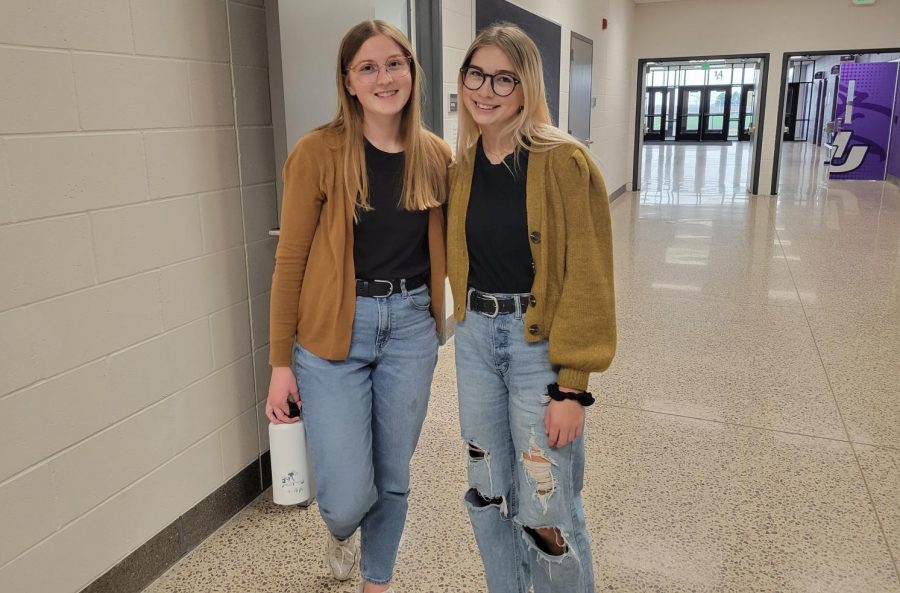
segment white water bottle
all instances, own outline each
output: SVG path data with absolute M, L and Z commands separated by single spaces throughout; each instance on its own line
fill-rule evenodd
M 269 424 L 270 457 L 271 463 L 273 500 L 276 505 L 308 505 L 314 496 L 314 485 L 306 441 L 304 422 L 301 415 L 299 422 L 287 424 Z M 293 402 L 289 402 L 290 410 L 290 417 L 300 416 L 299 407 Z

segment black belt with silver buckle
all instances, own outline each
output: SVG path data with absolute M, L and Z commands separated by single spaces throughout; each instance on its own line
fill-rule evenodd
M 370 280 L 356 279 L 356 295 L 366 297 L 386 297 L 396 293 L 402 293 L 402 287 L 403 279 L 380 280 Z M 428 277 L 428 273 L 424 273 L 417 276 L 405 279 L 405 287 L 407 291 L 413 290 L 425 284 Z
M 515 313 L 517 309 L 515 300 L 519 300 L 519 309 L 524 314 L 529 304 L 529 295 L 518 295 L 506 297 L 497 297 L 494 295 L 486 293 L 482 293 L 476 290 L 469 290 L 467 307 L 468 309 L 485 315 L 489 317 L 495 317 L 502 314 L 506 314 Z

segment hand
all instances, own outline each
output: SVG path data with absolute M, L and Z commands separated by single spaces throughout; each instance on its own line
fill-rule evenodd
M 568 399 L 560 401 L 550 400 L 545 415 L 545 430 L 548 436 L 548 444 L 553 448 L 562 448 L 580 436 L 583 432 L 584 416 L 584 408 L 578 401 Z M 560 387 L 560 392 L 573 393 L 578 393 L 581 391 Z
M 298 422 L 300 417 L 289 418 L 288 398 L 291 397 L 297 404 L 301 405 L 300 396 L 296 380 L 290 367 L 273 367 L 265 409 L 266 415 L 270 422 L 277 424 Z

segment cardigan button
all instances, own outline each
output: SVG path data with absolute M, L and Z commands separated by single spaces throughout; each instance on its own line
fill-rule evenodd
M 529 328 L 529 333 L 533 335 L 537 335 L 539 331 L 539 326 L 536 324 L 532 324 Z
M 528 300 L 529 304 L 529 306 L 533 307 L 537 305 L 537 301 L 534 295 L 530 295 Z
M 536 265 L 534 261 L 532 261 L 531 264 L 531 268 L 533 273 L 536 272 Z
M 541 241 L 541 233 L 537 231 L 534 231 L 530 233 L 529 237 L 531 241 L 535 244 L 539 244 Z

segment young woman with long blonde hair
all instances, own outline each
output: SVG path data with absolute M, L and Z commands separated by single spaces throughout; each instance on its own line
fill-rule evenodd
M 515 25 L 499 24 L 481 31 L 467 52 L 458 79 L 460 108 L 457 159 L 451 175 L 448 221 L 448 270 L 457 323 L 455 343 L 462 437 L 467 442 L 469 488 L 464 498 L 483 561 L 490 593 L 525 593 L 533 586 L 534 593 L 594 593 L 595 587 L 592 556 L 581 498 L 584 467 L 584 409 L 594 401 L 586 391 L 590 372 L 606 370 L 614 356 L 616 337 L 609 202 L 603 178 L 584 146 L 552 125 L 545 95 L 540 54 L 533 41 Z
M 283 208 L 271 297 L 270 346 L 271 379 L 265 413 L 272 423 L 288 422 L 288 398 L 302 402 L 320 513 L 327 527 L 326 563 L 336 579 L 349 580 L 359 555 L 360 591 L 375 593 L 388 592 L 407 511 L 409 465 L 425 417 L 437 352 L 445 273 L 444 225 L 441 205 L 446 196 L 450 147 L 422 127 L 420 108 L 422 73 L 408 40 L 395 26 L 375 19 L 353 27 L 341 42 L 336 77 L 339 105 L 334 120 L 302 137 L 285 163 Z

